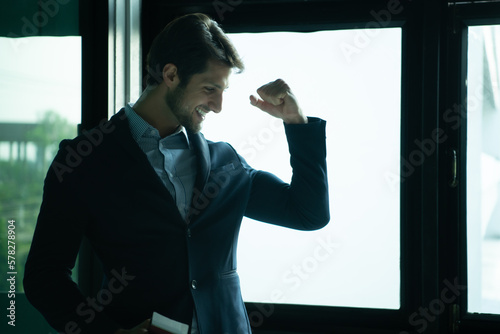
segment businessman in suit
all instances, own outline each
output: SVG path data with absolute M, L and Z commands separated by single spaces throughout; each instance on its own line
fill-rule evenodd
M 293 176 L 289 185 L 268 172 L 252 169 L 228 143 L 207 141 L 200 132 L 204 118 L 221 111 L 223 93 L 233 69 L 243 70 L 243 65 L 234 47 L 218 25 L 204 14 L 190 14 L 174 20 L 155 38 L 148 57 L 149 75 L 147 87 L 137 102 L 126 106 L 108 121 L 72 140 L 63 141 L 46 177 L 42 204 L 26 266 L 24 284 L 27 297 L 55 329 L 67 333 L 148 333 L 149 319 L 154 311 L 188 325 L 192 334 L 252 333 L 241 294 L 236 264 L 236 246 L 242 216 L 299 230 L 313 230 L 325 226 L 329 220 L 326 166 L 325 121 L 304 115 L 289 87 L 283 80 L 276 80 L 257 89 L 259 97 L 250 96 L 251 105 L 283 120 L 289 146 Z M 70 277 L 83 236 L 87 238 L 101 262 L 104 273 L 103 285 L 96 296 L 84 296 Z

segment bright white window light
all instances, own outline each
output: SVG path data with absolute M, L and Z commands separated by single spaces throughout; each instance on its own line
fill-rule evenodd
M 306 114 L 327 120 L 327 141 L 331 220 L 328 226 L 318 231 L 310 232 L 296 231 L 245 219 L 241 229 L 238 253 L 238 267 L 244 300 L 250 302 L 300 304 L 398 309 L 400 305 L 400 184 L 409 175 L 400 173 L 401 28 L 386 29 L 327 31 L 308 33 L 279 32 L 229 35 L 246 63 L 246 72 L 231 76 L 229 89 L 224 98 L 223 113 L 207 117 L 203 131 L 207 139 L 227 141 L 255 168 L 270 171 L 288 182 L 291 175 L 288 150 L 281 121 L 251 106 L 248 98 L 262 84 L 281 78 L 289 84 Z

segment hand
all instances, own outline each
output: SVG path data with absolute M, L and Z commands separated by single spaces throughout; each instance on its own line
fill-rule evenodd
M 128 330 L 122 329 L 117 330 L 114 334 L 138 334 L 149 333 L 148 328 L 150 327 L 151 319 L 148 319 L 146 320 L 137 326 L 133 328 Z
M 300 124 L 307 123 L 307 118 L 303 115 L 295 97 L 292 93 L 289 86 L 281 79 L 274 81 L 262 86 L 257 91 L 257 92 L 261 98 L 261 100 L 251 94 L 250 99 L 251 104 L 275 117 L 282 119 L 286 124 Z

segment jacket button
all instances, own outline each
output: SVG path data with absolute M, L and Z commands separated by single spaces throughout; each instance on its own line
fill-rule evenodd
M 190 239 L 191 235 L 191 230 L 189 229 L 187 229 L 187 237 L 189 237 Z
M 197 289 L 197 281 L 196 280 L 192 280 L 191 285 L 192 289 Z

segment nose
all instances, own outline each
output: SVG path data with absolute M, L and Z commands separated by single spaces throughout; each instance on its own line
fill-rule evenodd
M 212 100 L 209 105 L 212 111 L 216 113 L 220 113 L 222 111 L 223 93 L 219 93 L 221 94 L 214 95 Z

